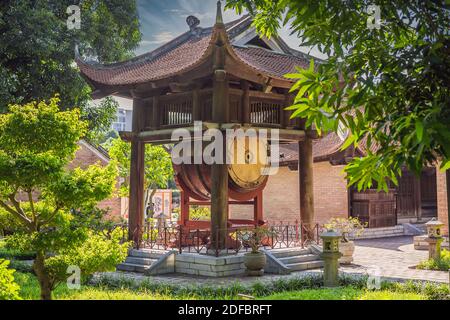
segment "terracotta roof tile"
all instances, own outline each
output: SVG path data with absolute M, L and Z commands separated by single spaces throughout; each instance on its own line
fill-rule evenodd
M 326 160 L 330 156 L 339 151 L 344 141 L 335 133 L 331 133 L 320 139 L 313 140 L 313 155 L 314 161 L 322 161 Z M 280 145 L 280 165 L 286 164 L 298 161 L 298 143 L 292 143 L 284 145 Z
M 308 68 L 309 62 L 302 58 L 291 55 L 283 54 L 261 48 L 253 47 L 233 47 L 239 58 L 254 68 L 261 70 L 271 75 L 282 78 L 287 73 L 293 72 L 296 66 Z
M 213 28 L 199 28 L 193 32 L 186 32 L 163 46 L 153 51 L 126 61 L 107 65 L 94 65 L 84 62 L 80 57 L 76 60 L 82 73 L 95 84 L 114 86 L 121 85 L 129 85 L 162 79 L 172 76 L 180 72 L 189 70 L 189 68 L 200 62 L 210 46 Z M 297 55 L 283 54 L 256 47 L 241 47 L 233 46 L 236 55 L 245 63 L 261 72 L 274 77 L 283 78 L 283 75 L 293 71 L 295 66 L 307 67 L 309 63 L 306 58 Z M 251 20 L 247 15 L 225 25 L 228 34 L 231 39 L 239 34 L 251 24 Z

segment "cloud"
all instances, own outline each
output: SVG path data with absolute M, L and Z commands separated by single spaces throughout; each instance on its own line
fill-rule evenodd
M 174 38 L 175 37 L 173 33 L 169 31 L 163 31 L 159 33 L 153 36 L 154 37 L 150 40 L 143 40 L 141 41 L 141 45 L 147 46 L 145 45 L 163 44 L 168 42 Z

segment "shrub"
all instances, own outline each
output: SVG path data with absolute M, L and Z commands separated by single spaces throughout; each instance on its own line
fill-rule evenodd
M 51 257 L 46 260 L 46 268 L 49 272 L 50 276 L 56 283 L 65 281 L 68 278 L 67 271 L 68 266 L 76 266 L 80 268 L 82 280 L 86 282 L 94 272 L 98 272 L 111 271 L 115 270 L 116 265 L 124 261 L 127 255 L 130 246 L 129 242 L 121 244 L 119 239 L 112 234 L 111 240 L 100 235 L 91 233 L 86 241 L 85 241 L 78 247 L 62 250 L 58 255 Z
M 342 242 L 349 242 L 349 235 L 357 236 L 361 235 L 367 225 L 360 222 L 358 218 L 354 217 L 350 217 L 348 218 L 331 218 L 325 225 L 324 223 L 324 228 L 328 230 L 333 230 L 342 234 Z
M 8 269 L 9 264 L 9 260 L 3 260 L 3 258 L 0 262 L 0 300 L 19 300 L 20 298 L 18 293 L 20 288 L 14 281 L 14 275 L 15 270 Z
M 450 251 L 444 249 L 444 250 L 441 251 L 441 258 L 440 260 L 430 259 L 422 262 L 416 267 L 419 269 L 431 270 L 435 270 L 448 271 L 450 268 Z
M 26 251 L 17 250 L 11 247 L 7 240 L 9 238 L 5 238 L 7 239 L 0 240 L 0 259 L 13 260 L 33 260 L 35 257 L 35 253 Z

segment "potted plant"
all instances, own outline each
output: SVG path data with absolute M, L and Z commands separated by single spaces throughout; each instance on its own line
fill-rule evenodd
M 349 235 L 358 236 L 363 232 L 365 225 L 360 222 L 358 218 L 352 217 L 347 218 L 333 218 L 328 221 L 324 226 L 327 230 L 333 230 L 337 232 L 341 233 L 342 237 L 339 246 L 339 250 L 343 256 L 338 260 L 342 264 L 351 264 L 353 261 L 353 256 L 355 248 L 354 242 L 349 240 Z
M 249 246 L 252 250 L 244 255 L 244 264 L 246 268 L 247 275 L 254 276 L 261 276 L 264 272 L 264 268 L 266 264 L 266 257 L 265 253 L 260 251 L 259 249 L 262 245 L 263 240 L 267 237 L 271 235 L 271 231 L 266 228 L 261 227 L 257 227 L 254 229 L 249 231 L 242 234 L 242 240 L 243 244 Z

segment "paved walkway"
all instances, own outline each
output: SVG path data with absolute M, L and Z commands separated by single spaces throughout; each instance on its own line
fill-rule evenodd
M 357 240 L 356 245 L 353 264 L 348 266 L 341 266 L 340 269 L 341 274 L 352 275 L 364 275 L 368 274 L 379 275 L 386 280 L 418 280 L 445 283 L 449 283 L 449 273 L 442 271 L 431 271 L 415 269 L 413 268 L 421 261 L 428 259 L 428 252 L 424 251 L 414 250 L 411 236 L 364 240 Z M 307 271 L 295 272 L 288 275 L 273 275 L 267 274 L 262 277 L 251 277 L 239 276 L 220 278 L 197 277 L 189 275 L 173 274 L 148 277 L 140 274 L 122 272 L 118 272 L 98 274 L 97 276 L 106 275 L 115 278 L 127 278 L 136 280 L 137 282 L 144 281 L 149 281 L 157 283 L 163 283 L 183 285 L 212 285 L 216 286 L 227 285 L 238 282 L 244 285 L 249 285 L 257 281 L 262 282 L 270 282 L 280 278 L 284 279 L 297 278 L 321 273 L 320 269 Z
M 413 244 L 413 236 L 402 236 L 389 238 L 361 240 L 357 240 L 355 249 L 353 265 L 348 267 L 341 267 L 342 272 L 373 273 L 377 269 L 383 278 L 387 278 L 403 280 L 420 280 L 449 283 L 449 273 L 444 271 L 432 271 L 415 269 L 414 267 L 420 262 L 428 259 L 428 251 L 424 250 L 415 250 Z

